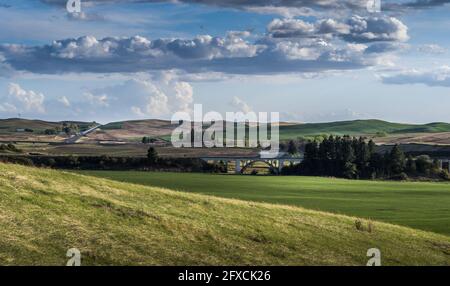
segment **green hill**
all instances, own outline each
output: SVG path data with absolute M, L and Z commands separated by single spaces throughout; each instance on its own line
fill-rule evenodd
M 375 247 L 381 249 L 383 265 L 450 265 L 450 237 L 374 221 L 372 232 L 355 229 L 355 218 L 292 207 L 231 200 L 112 181 L 65 172 L 12 165 L 0 164 L 0 265 L 63 265 L 67 262 L 66 251 L 74 247 L 80 249 L 82 265 L 218 265 L 365 265 L 367 249 Z
M 87 129 L 93 123 L 89 122 L 70 121 L 55 122 L 39 120 L 33 120 L 17 118 L 9 118 L 7 119 L 0 119 L 0 134 L 16 133 L 17 129 L 28 129 L 34 131 L 32 132 L 41 133 L 47 129 L 54 129 L 61 126 L 63 122 L 65 122 L 69 124 L 73 124 L 77 125 L 82 129 Z
M 433 123 L 421 125 L 415 124 L 408 124 L 394 123 L 378 120 L 356 120 L 352 121 L 345 121 L 326 123 L 311 123 L 280 126 L 280 139 L 291 139 L 299 137 L 304 137 L 324 134 L 345 135 L 357 135 L 383 133 L 393 133 L 397 134 L 404 133 L 421 133 L 425 132 L 429 133 L 440 132 L 450 132 L 450 123 Z

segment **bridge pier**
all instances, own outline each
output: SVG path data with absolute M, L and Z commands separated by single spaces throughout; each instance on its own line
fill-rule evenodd
M 284 166 L 285 161 L 280 159 L 279 161 L 278 159 L 278 173 L 281 174 L 282 170 L 282 169 Z
M 444 169 L 444 163 L 448 164 L 447 165 L 447 168 L 446 168 L 450 174 L 450 160 L 448 159 L 440 159 L 438 160 L 440 169 Z
M 236 174 L 240 174 L 241 172 L 241 160 L 235 160 L 235 172 Z

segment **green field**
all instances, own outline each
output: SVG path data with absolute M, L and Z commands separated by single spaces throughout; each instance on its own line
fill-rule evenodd
M 443 234 L 450 235 L 450 183 L 409 182 L 365 181 L 310 177 L 299 177 L 245 176 L 175 173 L 131 172 L 87 171 L 83 173 L 105 178 L 151 186 L 165 187 L 171 189 L 245 200 L 300 206 L 305 208 L 373 219 Z
M 354 217 L 343 216 L 308 210 L 302 208 L 232 200 L 120 182 L 66 172 L 0 163 L 0 265 L 65 265 L 67 249 L 75 247 L 81 250 L 81 265 L 365 265 L 368 259 L 366 253 L 369 248 L 377 247 L 382 251 L 382 265 L 450 265 L 450 238 L 443 235 L 372 221 L 372 231 L 367 231 L 368 221 L 363 221 L 364 229 L 356 229 Z

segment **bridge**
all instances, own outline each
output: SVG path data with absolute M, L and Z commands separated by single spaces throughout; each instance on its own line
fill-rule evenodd
M 97 125 L 93 127 L 84 131 L 79 132 L 79 133 L 72 136 L 64 140 L 64 143 L 67 144 L 73 144 L 77 142 L 77 141 L 83 137 L 88 135 L 89 134 L 93 132 L 100 127 L 101 127 L 101 125 Z
M 448 158 L 437 158 L 437 160 L 439 163 L 439 165 L 440 169 L 444 169 L 448 170 L 449 174 L 450 172 L 450 159 Z
M 279 174 L 284 166 L 287 164 L 298 164 L 302 162 L 303 158 L 302 156 L 296 157 L 290 155 L 285 152 L 279 152 L 279 154 L 272 158 L 266 158 L 260 154 L 259 156 L 245 156 L 239 157 L 233 156 L 211 157 L 201 157 L 201 159 L 209 163 L 216 163 L 223 162 L 226 166 L 228 171 L 228 164 L 234 164 L 236 174 L 243 174 L 245 171 L 247 169 L 257 162 L 261 162 L 267 165 L 267 167 L 275 173 Z

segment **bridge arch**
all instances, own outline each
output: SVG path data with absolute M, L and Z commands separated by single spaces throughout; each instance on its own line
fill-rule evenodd
M 241 168 L 240 173 L 243 174 L 247 168 L 251 167 L 254 164 L 258 162 L 261 162 L 267 165 L 271 171 L 275 171 L 277 170 L 277 166 L 272 162 L 267 160 L 260 159 L 262 160 L 252 160 L 244 162 L 244 166 Z

